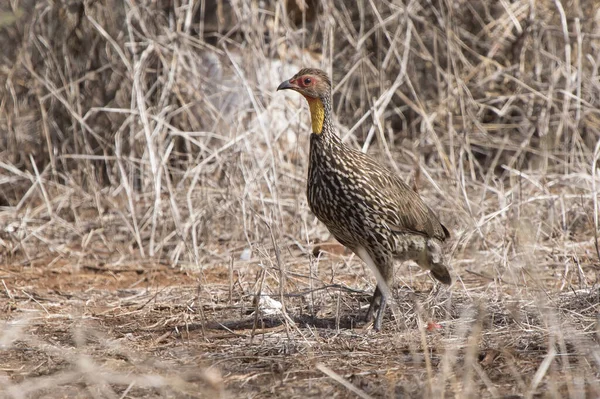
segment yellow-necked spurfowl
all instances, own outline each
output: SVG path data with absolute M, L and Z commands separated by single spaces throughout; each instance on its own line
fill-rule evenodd
M 324 223 L 335 238 L 362 259 L 374 272 L 378 281 L 367 315 L 367 321 L 372 321 L 375 314 L 374 329 L 379 331 L 386 305 L 386 297 L 393 279 L 393 260 L 414 260 L 422 267 L 429 270 L 435 278 L 445 284 L 450 284 L 452 280 L 446 266 L 441 244 L 449 236 L 449 232 L 440 222 L 434 213 L 413 190 L 396 175 L 377 163 L 373 158 L 342 143 L 334 128 L 332 117 L 331 83 L 326 73 L 318 69 L 302 69 L 292 78 L 281 83 L 277 90 L 290 89 L 302 94 L 308 102 L 312 122 L 307 189 L 308 205 L 319 220 Z

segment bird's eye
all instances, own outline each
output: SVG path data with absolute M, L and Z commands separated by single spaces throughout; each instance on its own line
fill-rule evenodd
M 309 85 L 311 83 L 311 79 L 309 78 L 305 78 L 304 80 L 304 84 L 307 85 Z

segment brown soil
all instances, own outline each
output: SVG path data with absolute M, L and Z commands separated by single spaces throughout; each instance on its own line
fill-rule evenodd
M 435 290 L 418 269 L 409 266 L 409 271 L 419 271 L 411 285 L 424 287 L 420 292 L 402 286 L 395 290 L 396 302 L 386 317 L 383 332 L 376 333 L 361 320 L 370 293 L 368 272 L 354 259 L 344 266 L 339 263 L 348 259 L 322 254 L 319 275 L 330 284 L 315 279 L 312 293 L 300 288 L 302 259 L 291 258 L 288 263 L 295 273 L 290 273 L 286 287 L 297 287 L 284 293 L 288 317 L 253 315 L 256 304 L 253 292 L 259 292 L 264 269 L 253 261 L 235 263 L 231 280 L 228 265 L 215 265 L 200 271 L 174 269 L 163 265 L 131 264 L 116 266 L 54 262 L 41 260 L 25 265 L 3 265 L 0 270 L 3 321 L 1 372 L 10 384 L 9 397 L 31 392 L 31 397 L 274 397 L 351 397 L 357 394 L 335 380 L 339 378 L 364 397 L 438 397 L 443 391 L 448 395 L 503 397 L 530 394 L 544 398 L 549 390 L 553 394 L 586 393 L 589 397 L 599 395 L 598 386 L 577 375 L 598 372 L 593 359 L 598 351 L 585 345 L 594 342 L 595 315 L 599 309 L 597 291 L 589 290 L 551 298 L 556 308 L 546 311 L 535 301 L 497 299 L 483 293 L 494 284 L 475 275 L 467 284 L 484 288 L 467 293 L 455 286 L 451 291 Z M 261 291 L 275 299 L 280 298 L 271 275 L 265 275 Z M 333 274 L 336 266 L 345 268 L 342 279 Z M 363 280 L 365 291 L 347 288 L 359 286 Z M 536 377 L 545 361 L 547 369 Z M 568 337 L 560 331 L 571 331 Z

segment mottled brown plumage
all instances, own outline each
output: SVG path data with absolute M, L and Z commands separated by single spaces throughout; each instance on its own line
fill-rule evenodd
M 374 328 L 379 331 L 386 303 L 387 288 L 393 282 L 393 260 L 414 260 L 421 266 L 430 270 L 434 277 L 445 284 L 451 284 L 451 278 L 447 270 L 440 243 L 449 237 L 449 232 L 440 222 L 435 214 L 422 200 L 419 195 L 408 186 L 395 174 L 378 164 L 373 158 L 342 143 L 334 130 L 331 114 L 331 83 L 326 73 L 317 69 L 302 69 L 295 76 L 281 84 L 278 89 L 291 89 L 300 93 L 307 99 L 311 112 L 313 133 L 310 139 L 310 149 L 307 194 L 309 206 L 318 219 L 323 222 L 338 241 L 353 251 L 372 268 L 378 278 L 378 283 L 366 318 L 370 321 L 377 310 Z

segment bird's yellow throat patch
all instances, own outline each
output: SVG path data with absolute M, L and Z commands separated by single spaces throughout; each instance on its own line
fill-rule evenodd
M 322 130 L 325 116 L 325 112 L 323 104 L 321 100 L 322 99 L 305 96 L 309 105 L 310 113 L 311 113 L 312 129 L 313 133 L 320 134 L 322 133 Z

